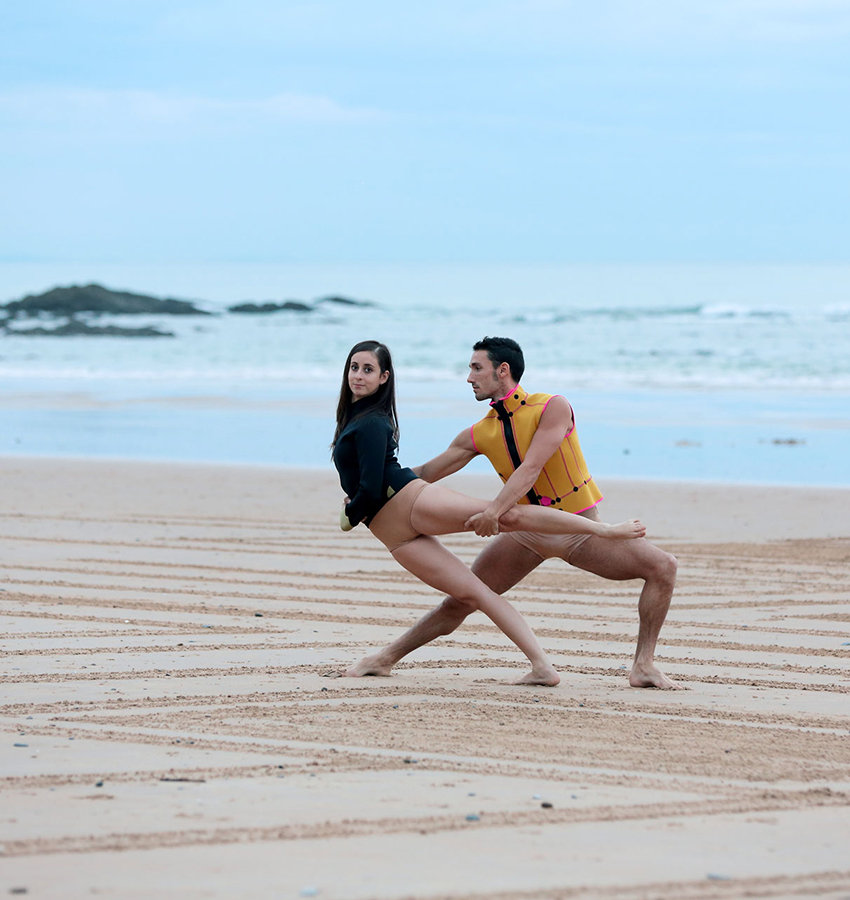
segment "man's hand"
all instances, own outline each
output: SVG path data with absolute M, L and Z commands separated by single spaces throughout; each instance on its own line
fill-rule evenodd
M 494 536 L 500 534 L 499 521 L 499 515 L 494 511 L 489 508 L 482 512 L 474 515 L 465 522 L 465 529 L 473 531 L 479 536 L 484 537 Z

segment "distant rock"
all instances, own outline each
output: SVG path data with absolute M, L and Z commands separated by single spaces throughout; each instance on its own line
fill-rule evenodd
M 373 301 L 363 300 L 357 300 L 340 296 L 329 296 L 318 299 L 315 303 L 316 306 L 323 304 L 331 304 L 361 307 L 374 307 L 377 305 Z
M 21 316 L 33 317 L 42 314 L 57 316 L 73 316 L 79 313 L 126 315 L 157 314 L 172 315 L 212 315 L 198 308 L 192 302 L 173 299 L 160 299 L 150 296 L 121 291 L 114 291 L 97 284 L 81 286 L 57 287 L 39 295 L 29 295 L 19 300 L 10 302 L 3 307 L 10 318 Z
M 50 328 L 39 327 L 14 329 L 8 326 L 7 322 L 0 323 L 0 328 L 8 335 L 30 337 L 44 336 L 57 337 L 89 336 L 104 337 L 137 337 L 148 338 L 175 337 L 173 333 L 159 330 L 153 327 L 146 327 L 134 328 L 115 326 L 93 326 L 70 317 L 66 323 Z
M 303 302 L 290 300 L 282 303 L 269 302 L 261 304 L 247 302 L 228 307 L 227 311 L 231 313 L 250 314 L 267 314 L 282 311 L 291 311 L 301 313 L 314 312 L 313 307 Z
M 231 306 L 227 308 L 228 313 L 249 314 L 269 314 L 284 311 L 303 313 L 313 312 L 322 305 L 327 304 L 354 307 L 373 307 L 377 305 L 371 301 L 357 300 L 339 296 L 329 296 L 317 299 L 314 303 L 310 304 L 299 301 L 289 300 L 282 303 L 269 302 L 263 303 L 246 302 Z
M 377 305 L 371 301 L 357 300 L 339 296 L 328 296 L 316 300 L 313 304 L 305 303 L 300 301 L 290 300 L 281 303 L 271 302 L 260 303 L 246 302 L 231 306 L 227 308 L 228 313 L 247 314 L 269 314 L 284 311 L 303 313 L 313 312 L 320 306 L 326 304 L 355 307 L 373 307 Z

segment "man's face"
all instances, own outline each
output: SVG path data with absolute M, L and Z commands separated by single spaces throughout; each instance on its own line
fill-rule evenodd
M 502 395 L 499 378 L 496 373 L 496 368 L 484 350 L 473 351 L 469 366 L 470 372 L 467 381 L 472 387 L 476 399 L 480 401 L 487 400 L 498 400 Z

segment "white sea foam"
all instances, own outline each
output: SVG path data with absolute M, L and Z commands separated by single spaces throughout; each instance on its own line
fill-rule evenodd
M 524 347 L 529 371 L 558 377 L 570 383 L 622 389 L 635 386 L 846 391 L 850 382 L 850 307 L 798 312 L 774 309 L 721 306 L 693 307 L 574 309 L 567 314 L 527 305 L 522 313 L 441 308 L 340 308 L 333 316 L 281 313 L 264 316 L 226 314 L 210 318 L 120 317 L 114 324 L 152 325 L 174 333 L 174 338 L 27 337 L 7 334 L 0 338 L 0 378 L 22 381 L 75 380 L 143 381 L 163 386 L 195 381 L 267 384 L 315 380 L 336 384 L 348 349 L 357 340 L 374 337 L 391 345 L 401 376 L 423 381 L 454 379 L 465 372 L 472 344 L 486 333 L 511 335 Z
M 205 317 L 101 317 L 98 322 L 137 327 L 151 325 L 174 334 L 173 338 L 26 337 L 0 333 L 0 378 L 23 387 L 47 382 L 145 384 L 165 393 L 198 383 L 262 390 L 292 382 L 317 382 L 336 390 L 344 357 L 354 341 L 373 337 L 391 345 L 401 378 L 428 384 L 464 377 L 472 343 L 486 334 L 510 335 L 525 348 L 529 378 L 613 390 L 649 388 L 848 391 L 850 376 L 850 267 L 497 267 L 313 267 L 211 267 L 105 268 L 105 283 L 170 296 L 208 296 L 202 306 L 216 315 Z M 308 289 L 317 297 L 319 278 L 329 287 L 376 302 L 373 307 L 320 303 L 309 313 L 283 312 L 267 315 L 227 314 L 222 285 L 234 296 L 285 299 Z M 47 266 L 42 277 L 59 284 L 86 278 L 81 269 L 66 272 Z M 34 322 L 14 321 L 11 326 L 44 325 L 44 318 Z M 0 277 L 18 271 L 8 264 L 0 266 Z
M 160 270 L 53 271 L 17 290 L 0 264 L 0 291 L 8 300 L 59 284 L 94 280 L 160 296 L 205 297 L 202 307 L 217 315 L 201 317 L 103 317 L 94 324 L 151 325 L 174 334 L 173 338 L 26 337 L 0 333 L 0 403 L 4 424 L 0 452 L 129 456 L 295 464 L 325 460 L 343 361 L 353 343 L 370 337 L 390 345 L 398 371 L 406 461 L 418 462 L 443 449 L 447 441 L 481 412 L 465 382 L 472 344 L 486 334 L 513 336 L 526 350 L 526 388 L 563 393 L 573 402 L 596 474 L 843 483 L 850 436 L 850 267 L 742 272 L 736 269 L 578 270 L 567 267 L 444 269 L 387 267 L 375 272 L 321 266 L 288 282 L 286 267 L 175 267 Z M 375 307 L 322 304 L 309 313 L 226 314 L 226 306 L 248 297 L 281 300 L 340 292 L 376 301 Z

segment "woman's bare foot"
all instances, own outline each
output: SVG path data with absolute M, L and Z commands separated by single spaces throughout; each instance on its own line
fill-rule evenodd
M 609 525 L 605 535 L 603 536 L 613 539 L 617 539 L 626 540 L 642 538 L 646 536 L 646 526 L 637 519 L 632 519 L 625 522 L 614 525 Z
M 685 686 L 673 681 L 662 673 L 654 664 L 642 666 L 634 665 L 628 678 L 630 686 L 638 688 L 655 688 L 665 690 L 690 690 Z
M 346 670 L 345 677 L 352 677 L 377 676 L 387 677 L 391 675 L 392 666 L 384 664 L 381 660 L 379 654 L 366 657 Z
M 560 677 L 556 670 L 551 667 L 535 667 L 529 673 L 519 680 L 513 683 L 520 685 L 555 686 L 560 682 Z

